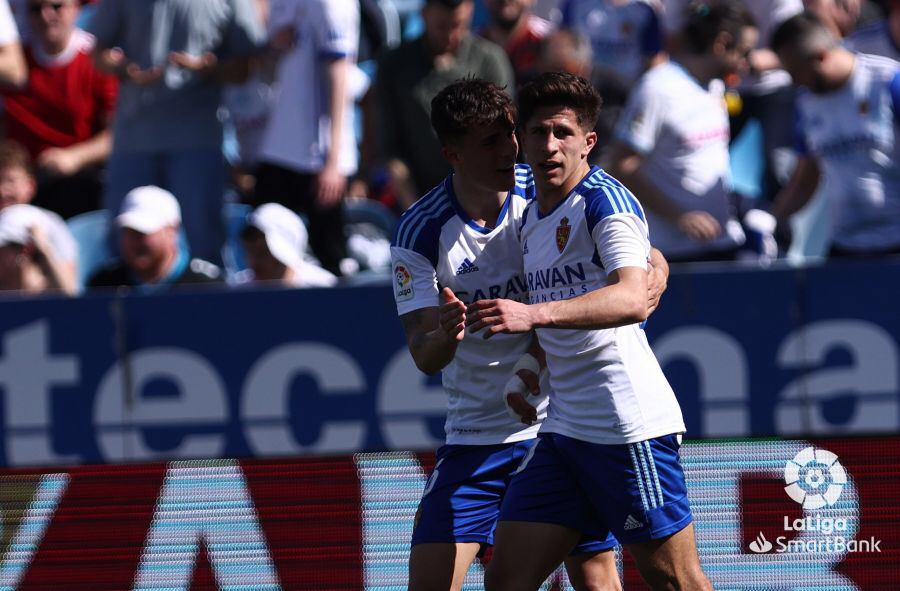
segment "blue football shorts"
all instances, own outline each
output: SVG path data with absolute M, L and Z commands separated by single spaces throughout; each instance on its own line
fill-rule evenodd
M 611 534 L 623 544 L 644 542 L 665 537 L 679 531 L 691 523 L 692 519 L 684 474 L 679 459 L 680 437 L 674 434 L 635 443 L 619 445 L 603 445 L 583 441 L 555 433 L 541 433 L 513 477 L 502 506 L 500 520 L 552 523 L 572 528 L 593 539 L 601 539 Z
M 485 545 L 493 544 L 494 533 L 502 502 L 512 475 L 520 466 L 532 447 L 534 440 L 494 445 L 444 445 L 438 450 L 433 471 L 427 482 L 416 514 L 411 545 L 426 543 L 454 543 L 475 542 Z M 584 537 L 572 554 L 592 553 L 613 548 L 617 543 L 614 537 L 606 534 L 601 538 Z

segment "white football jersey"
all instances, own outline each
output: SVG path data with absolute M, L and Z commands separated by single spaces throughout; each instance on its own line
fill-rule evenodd
M 730 177 L 728 146 L 730 131 L 721 82 L 715 81 L 706 89 L 678 63 L 672 61 L 655 66 L 647 71 L 630 95 L 615 130 L 616 137 L 644 157 L 642 172 L 663 195 L 686 211 L 705 211 L 715 218 L 724 232 L 712 241 L 696 240 L 683 233 L 677 226 L 648 211 L 648 223 L 654 229 L 653 245 L 669 257 L 692 256 L 701 253 L 727 250 L 743 244 L 745 236 L 731 214 L 729 191 Z
M 444 287 L 450 287 L 459 299 L 468 304 L 478 300 L 500 298 L 526 302 L 527 296 L 518 237 L 518 230 L 527 201 L 533 194 L 533 181 L 529 167 L 517 165 L 515 189 L 509 194 L 494 229 L 481 227 L 468 217 L 455 198 L 451 175 L 403 214 L 391 249 L 395 300 L 399 316 L 418 309 L 440 306 L 439 291 Z M 458 347 L 454 358 L 442 371 L 443 385 L 448 395 L 448 412 L 445 428 L 448 444 L 495 444 L 522 440 L 536 436 L 537 425 L 526 427 L 508 414 L 502 400 L 502 390 L 512 374 L 512 367 L 527 350 L 532 334 L 507 335 L 499 334 L 486 341 L 481 333 L 471 334 L 467 332 Z M 546 394 L 539 399 L 528 399 L 538 405 L 539 419 L 546 415 Z
M 823 183 L 831 204 L 832 240 L 836 245 L 849 250 L 887 249 L 900 245 L 900 142 L 897 137 L 900 118 L 896 110 L 900 102 L 900 63 L 880 56 L 856 54 L 856 62 L 849 80 L 840 89 L 824 94 L 803 92 L 797 97 L 801 153 L 806 152 L 817 158 L 824 172 Z
M 541 428 L 541 432 L 552 432 L 599 444 L 620 444 L 640 441 L 685 430 L 679 404 L 658 363 L 639 323 L 612 329 L 586 330 L 539 328 L 536 333 L 547 358 L 551 395 L 548 415 Z M 600 169 L 595 167 L 553 211 L 542 217 L 535 202 L 531 202 L 524 215 L 521 238 L 530 303 L 569 299 L 607 286 L 607 273 L 623 267 L 646 267 L 650 249 L 647 225 L 640 204 L 623 185 Z

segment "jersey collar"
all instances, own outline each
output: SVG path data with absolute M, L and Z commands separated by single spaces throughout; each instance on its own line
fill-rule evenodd
M 507 214 L 512 197 L 512 191 L 508 192 L 497 219 L 494 228 L 485 227 L 478 224 L 469 216 L 460 204 L 455 194 L 452 179 L 455 174 L 451 174 L 444 180 L 444 186 L 451 204 L 456 214 L 472 229 L 482 234 L 489 234 L 499 227 Z
M 564 203 L 577 193 L 580 193 L 585 182 L 589 179 L 597 172 L 601 170 L 598 166 L 594 165 L 572 190 L 567 194 L 565 198 L 559 201 L 550 211 L 545 214 L 541 214 L 540 209 L 537 203 L 537 199 L 535 199 L 535 207 L 538 219 L 543 219 L 550 216 Z

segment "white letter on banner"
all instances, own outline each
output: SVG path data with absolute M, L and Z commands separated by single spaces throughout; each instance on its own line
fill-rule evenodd
M 130 356 L 133 400 L 128 404 L 122 363 L 115 364 L 101 380 L 96 399 L 95 413 L 99 447 L 107 461 L 126 461 L 162 458 L 219 456 L 224 452 L 225 438 L 223 433 L 186 435 L 176 448 L 158 451 L 147 447 L 141 432 L 146 427 L 176 427 L 180 425 L 223 425 L 227 418 L 225 387 L 216 371 L 206 359 L 189 350 L 156 348 L 138 351 Z M 164 380 L 174 384 L 177 396 L 153 398 L 142 396 L 147 384 L 155 380 Z
M 28 569 L 62 498 L 69 480 L 68 474 L 60 473 L 35 476 L 7 476 L 0 494 L 0 506 L 4 512 L 2 526 L 9 527 L 18 524 L 13 533 L 0 532 L 0 537 L 5 540 L 4 553 L 0 562 L 0 589 L 13 590 L 17 588 L 23 576 Z M 29 484 L 28 480 L 34 481 L 33 492 L 26 509 L 17 511 L 22 501 L 22 492 Z
M 816 369 L 792 382 L 782 391 L 775 418 L 777 433 L 782 434 L 797 434 L 801 432 L 824 434 L 875 432 L 896 432 L 900 426 L 900 406 L 897 401 L 900 382 L 898 375 L 898 348 L 891 335 L 878 325 L 858 320 L 836 320 L 819 322 L 804 327 L 790 334 L 785 340 L 777 355 L 778 364 L 785 369 Z M 825 403 L 841 394 L 854 396 L 854 413 L 845 423 L 835 424 L 829 421 L 823 412 Z M 823 367 L 829 353 L 836 350 L 849 352 L 852 358 L 852 365 Z
M 653 349 L 661 367 L 670 362 L 683 359 L 691 363 L 697 372 L 702 418 L 702 433 L 694 435 L 707 437 L 748 435 L 750 431 L 747 360 L 740 344 L 731 336 L 719 330 L 707 327 L 693 326 L 673 330 L 654 340 Z
M 164 588 L 173 591 L 189 591 L 200 542 L 206 546 L 211 567 L 219 589 L 253 589 L 257 591 L 275 591 L 281 589 L 272 558 L 258 519 L 255 508 L 240 466 L 229 460 L 195 462 L 174 462 L 169 465 L 143 551 L 133 587 L 134 591 Z
M 49 428 L 51 424 L 50 401 L 50 388 L 54 385 L 77 385 L 79 378 L 78 358 L 73 355 L 52 355 L 48 350 L 49 330 L 48 321 L 40 321 L 6 332 L 3 341 L 3 357 L 0 363 L 0 386 L 4 391 L 4 401 L 7 465 L 20 465 L 76 463 L 81 459 L 76 455 L 57 455 L 51 448 Z
M 249 371 L 241 396 L 241 417 L 249 445 L 257 455 L 286 455 L 304 452 L 356 452 L 363 446 L 367 427 L 364 421 L 331 421 L 323 424 L 319 438 L 314 445 L 306 447 L 299 444 L 291 432 L 291 419 L 289 411 L 289 397 L 293 380 L 299 375 L 308 375 L 315 379 L 322 393 L 328 395 L 356 395 L 364 393 L 366 386 L 364 377 L 355 360 L 342 350 L 323 343 L 293 343 L 277 347 L 260 358 Z
M 441 385 L 428 386 L 426 382 L 427 377 L 416 366 L 407 348 L 403 346 L 385 366 L 378 388 L 378 412 L 386 445 L 393 449 L 432 449 L 442 444 L 442 440 L 431 435 L 427 429 L 426 420 L 430 418 L 438 418 L 445 415 L 447 410 L 447 397 Z

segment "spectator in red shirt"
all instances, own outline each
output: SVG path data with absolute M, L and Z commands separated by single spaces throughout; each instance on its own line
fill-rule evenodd
M 93 37 L 75 25 L 79 9 L 78 0 L 27 0 L 30 39 L 25 48 L 29 82 L 20 91 L 4 91 L 8 136 L 25 146 L 37 166 L 38 191 L 35 203 L 65 217 L 100 208 L 102 192 L 99 169 L 110 153 L 111 137 L 109 126 L 117 91 L 116 78 L 96 70 L 92 60 Z

